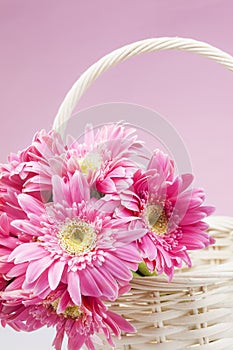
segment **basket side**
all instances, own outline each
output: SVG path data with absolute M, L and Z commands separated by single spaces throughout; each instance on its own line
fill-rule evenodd
M 201 251 L 193 252 L 192 256 L 194 263 L 193 268 L 176 271 L 173 281 L 168 283 L 166 276 L 134 278 L 131 283 L 132 287 L 130 293 L 122 296 L 115 302 L 109 305 L 111 310 L 121 315 L 131 322 L 136 329 L 136 334 L 123 334 L 122 339 L 114 339 L 117 350 L 157 350 L 212 349 L 233 349 L 233 343 L 233 253 L 233 218 L 221 217 L 214 217 L 208 220 L 210 224 L 209 233 L 215 237 L 216 244 Z M 109 344 L 104 344 L 96 348 L 100 350 L 109 349 Z

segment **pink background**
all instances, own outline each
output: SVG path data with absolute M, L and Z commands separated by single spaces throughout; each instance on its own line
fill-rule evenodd
M 78 76 L 91 64 L 105 54 L 116 48 L 128 43 L 145 38 L 163 36 L 177 36 L 190 37 L 208 42 L 228 52 L 233 54 L 233 25 L 232 18 L 233 4 L 232 0 L 204 0 L 194 1 L 180 0 L 114 1 L 42 0 L 38 1 L 26 0 L 0 0 L 0 40 L 1 44 L 0 67 L 1 125 L 0 150 L 0 161 L 4 162 L 8 153 L 24 147 L 29 144 L 34 133 L 41 128 L 50 129 L 57 110 L 64 96 Z M 80 102 L 79 109 L 105 102 L 119 101 L 135 103 L 155 109 L 169 120 L 180 133 L 189 151 L 192 161 L 197 184 L 205 188 L 207 193 L 207 202 L 216 205 L 218 214 L 232 215 L 232 173 L 233 169 L 232 154 L 233 141 L 232 136 L 233 125 L 232 118 L 233 106 L 232 101 L 233 81 L 231 73 L 215 63 L 193 54 L 172 51 L 160 53 L 153 53 L 134 58 L 109 71 L 92 86 Z

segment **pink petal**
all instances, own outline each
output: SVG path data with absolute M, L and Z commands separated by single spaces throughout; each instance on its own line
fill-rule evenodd
M 137 249 L 133 246 L 128 245 L 128 246 L 121 247 L 117 249 L 114 253 L 115 254 L 121 259 L 127 261 L 137 262 L 141 261 L 141 256 Z
M 26 279 L 27 283 L 31 283 L 38 279 L 38 278 L 52 263 L 53 262 L 50 256 L 51 255 L 47 255 L 42 258 L 42 259 L 34 261 L 29 263 L 26 274 Z
M 110 328 L 114 334 L 115 336 L 120 337 L 121 332 L 120 325 L 116 322 L 110 317 L 106 317 L 105 322 Z M 112 316 L 110 310 L 108 313 L 108 316 Z
M 53 174 L 55 174 L 61 176 L 62 176 L 64 165 L 64 160 L 59 157 L 55 157 L 48 160 L 49 164 L 49 165 L 52 170 Z
M 189 211 L 184 217 L 181 222 L 181 225 L 187 225 L 198 222 L 199 221 L 206 217 L 206 214 L 199 210 L 192 210 L 194 211 Z
M 4 214 L 1 214 L 0 219 L 0 233 L 5 236 L 8 236 L 9 232 L 9 223 L 8 218 L 6 213 L 2 213 Z
M 193 182 L 194 176 L 191 174 L 183 174 L 182 176 L 181 174 L 182 181 L 182 185 L 180 189 L 180 192 L 182 192 L 188 188 L 191 184 Z
M 129 333 L 134 333 L 136 331 L 134 327 L 127 321 L 124 318 L 117 314 L 109 310 L 107 313 L 107 314 L 119 327 L 122 331 Z
M 32 197 L 32 196 L 25 194 L 19 194 L 18 197 L 18 201 L 21 207 L 25 212 L 26 214 L 31 213 L 37 214 L 39 216 L 43 214 L 45 210 L 44 208 L 44 204 L 35 198 Z
M 133 211 L 139 211 L 139 209 L 138 204 L 131 201 L 126 201 L 128 202 L 122 201 L 122 205 L 126 208 Z
M 120 202 L 119 198 L 113 198 L 112 195 L 107 194 L 102 198 L 98 200 L 94 203 L 94 208 L 99 211 L 103 211 L 107 213 L 113 213 L 115 208 L 118 207 L 118 206 Z
M 150 237 L 151 233 L 148 234 L 142 238 L 141 243 L 140 241 L 140 246 L 144 253 L 144 257 L 152 261 L 152 260 L 156 259 L 157 255 L 157 244 L 153 242 L 153 241 Z
M 163 179 L 164 180 L 170 180 L 173 178 L 174 172 L 174 165 L 173 161 L 169 158 L 169 156 L 158 149 L 156 149 L 149 163 L 147 168 L 148 170 L 152 169 L 157 170 L 157 171 Z
M 24 283 L 25 276 L 23 275 L 24 276 L 17 277 L 6 287 L 6 291 L 13 291 L 21 289 L 22 287 L 23 281 Z
M 107 253 L 105 258 L 106 258 L 104 265 L 104 266 L 112 276 L 114 276 L 117 280 L 118 278 L 120 279 L 128 281 L 132 279 L 132 274 L 130 270 L 129 271 L 122 262 L 111 254 Z
M 15 227 L 17 230 L 22 231 L 33 236 L 36 235 L 37 237 L 40 233 L 40 229 L 34 224 L 31 223 L 27 220 L 15 220 L 11 222 L 11 226 Z
M 17 276 L 17 277 L 23 274 L 25 274 L 28 264 L 28 262 L 25 262 L 25 263 L 14 265 L 7 274 L 8 279 L 9 278 L 13 278 Z
M 116 192 L 116 188 L 115 184 L 111 178 L 107 178 L 102 181 L 101 182 L 97 180 L 98 181 L 96 185 L 98 191 L 102 192 L 103 193 L 111 193 Z
M 172 264 L 171 257 L 167 251 L 166 252 L 164 248 L 159 245 L 158 246 L 158 250 L 160 251 L 161 255 L 161 256 L 163 259 L 167 267 L 169 267 L 169 268 L 173 266 Z
M 80 306 L 82 302 L 81 298 L 80 285 L 80 281 L 78 273 L 77 273 L 70 271 L 68 274 L 68 291 L 72 300 L 76 305 Z
M 111 178 L 115 177 L 124 178 L 125 176 L 125 168 L 122 167 L 122 166 L 118 166 L 114 168 L 109 174 L 109 175 Z
M 124 179 L 118 180 L 119 179 L 115 180 L 115 182 L 116 192 L 117 192 L 128 189 L 132 184 L 134 182 L 130 180 L 132 179 L 122 180 Z
M 125 282 L 123 286 L 119 286 L 119 291 L 118 295 L 120 296 L 125 294 L 129 292 L 130 292 L 131 288 L 131 285 L 129 283 L 125 284 Z M 137 270 L 136 268 L 135 271 Z
M 92 282 L 94 279 L 94 283 L 100 291 L 100 295 L 98 296 L 104 296 L 110 300 L 116 300 L 116 299 L 118 295 L 118 287 L 116 283 L 115 284 L 113 278 L 107 274 L 105 273 L 104 275 L 104 269 L 101 269 L 95 268 L 92 274 Z
M 82 173 L 78 171 L 76 171 L 73 176 L 70 182 L 70 189 L 73 202 L 79 203 L 83 201 L 83 200 L 88 201 L 90 198 L 90 191 L 89 186 L 86 179 Z
M 44 289 L 40 289 L 38 293 L 37 291 L 37 293 L 40 299 L 45 299 L 51 292 L 51 290 L 48 285 L 48 281 L 49 280 L 45 279 L 45 287 Z
M 45 298 L 49 293 L 48 285 L 49 287 L 48 280 L 48 275 L 47 271 L 46 271 L 42 273 L 37 282 L 33 290 L 36 295 L 39 296 L 41 295 L 41 298 Z M 43 293 L 46 291 L 46 294 Z
M 80 334 L 79 331 L 74 337 L 68 336 L 68 349 L 71 350 L 81 350 L 82 347 L 86 339 L 86 336 L 84 334 Z
M 62 344 L 64 337 L 65 327 L 61 327 L 59 330 L 58 326 L 56 330 L 56 335 L 52 345 L 54 346 L 56 350 L 61 350 Z
M 57 312 L 58 314 L 64 312 L 64 311 L 68 305 L 70 301 L 70 297 L 68 292 L 66 290 L 62 295 L 59 302 L 57 309 Z
M 55 290 L 57 287 L 61 279 L 62 274 L 64 270 L 65 264 L 65 263 L 66 262 L 58 260 L 60 261 L 56 261 L 50 266 L 48 274 L 48 279 L 51 290 Z
M 93 277 L 95 273 L 96 269 L 94 268 L 93 270 L 95 271 L 89 271 L 87 267 L 86 269 L 80 272 L 80 284 L 83 296 L 84 295 L 96 297 L 100 297 L 103 294 L 100 289 L 94 277 Z
M 68 184 L 64 182 L 63 178 L 57 175 L 54 175 L 52 178 L 53 197 L 54 204 L 55 203 L 61 203 L 62 205 L 63 201 L 65 201 L 70 204 L 73 204 L 70 202 L 72 202 L 70 197 L 69 192 Z
M 12 250 L 15 248 L 16 248 L 17 244 L 17 240 L 13 237 L 7 237 L 7 240 L 6 237 L 2 238 L 0 238 L 0 246 L 1 246 L 5 247 L 4 246 Z
M 15 264 L 16 264 L 28 261 L 36 260 L 41 258 L 45 255 L 45 251 L 42 247 L 38 246 L 38 243 L 34 242 L 36 243 L 24 243 L 15 248 L 11 254 L 10 255 L 8 260 L 10 261 L 14 260 Z
M 214 213 L 216 209 L 214 206 L 203 206 L 199 209 L 205 212 L 207 216 L 208 216 Z
M 9 270 L 9 265 L 8 264 L 4 262 L 0 262 L 0 268 L 1 274 L 7 274 Z
M 148 231 L 147 229 L 139 228 L 140 229 L 128 230 L 122 230 L 121 232 L 119 228 L 114 234 L 117 238 L 116 237 L 116 242 L 114 243 L 114 247 L 119 247 L 130 243 L 137 240 L 145 235 Z

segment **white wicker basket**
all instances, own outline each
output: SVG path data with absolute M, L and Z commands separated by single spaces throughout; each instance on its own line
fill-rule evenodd
M 111 309 L 127 318 L 137 328 L 137 333 L 132 335 L 123 335 L 122 340 L 116 340 L 116 349 L 133 350 L 152 350 L 157 349 L 162 350 L 209 349 L 220 350 L 224 349 L 233 350 L 233 218 L 215 216 L 209 220 L 210 226 L 210 233 L 217 239 L 214 246 L 200 252 L 196 251 L 192 256 L 194 268 L 176 272 L 172 282 L 168 284 L 166 276 L 133 278 L 131 292 L 119 298 L 118 302 L 112 304 Z M 105 344 L 98 349 L 109 349 L 109 345 Z
M 202 251 L 192 252 L 193 268 L 176 272 L 173 281 L 169 284 L 165 276 L 134 278 L 132 282 L 132 290 L 111 305 L 111 309 L 131 321 L 138 331 L 134 334 L 124 334 L 121 340 L 116 340 L 116 349 L 133 350 L 151 350 L 159 349 L 164 350 L 205 349 L 220 350 L 224 349 L 233 350 L 233 217 L 216 217 L 209 218 L 210 232 L 216 239 L 216 244 Z M 203 55 L 219 63 L 233 71 L 233 57 L 226 53 L 208 44 L 191 39 L 177 38 L 153 38 L 130 44 L 112 52 L 101 59 L 86 71 L 73 86 L 65 98 L 54 121 L 54 129 L 62 132 L 63 127 L 70 117 L 80 98 L 95 79 L 112 66 L 131 57 L 146 52 L 173 49 L 189 51 Z M 98 349 L 109 349 L 109 345 L 103 344 Z

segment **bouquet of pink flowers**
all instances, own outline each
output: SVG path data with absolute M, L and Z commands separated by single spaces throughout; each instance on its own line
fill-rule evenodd
M 166 274 L 171 282 L 175 268 L 181 268 L 184 263 L 190 267 L 191 263 L 188 251 L 203 248 L 213 243 L 213 239 L 205 232 L 208 226 L 203 219 L 214 211 L 212 207 L 203 205 L 205 196 L 203 190 L 198 188 L 189 188 L 194 178 L 191 174 L 175 175 L 174 162 L 160 150 L 155 150 L 145 169 L 134 159 L 142 153 L 143 144 L 138 138 L 134 129 L 123 123 L 106 125 L 94 132 L 91 126 L 87 126 L 82 144 L 70 137 L 65 145 L 58 133 L 41 131 L 35 136 L 31 145 L 24 151 L 10 155 L 8 163 L 1 166 L 0 181 L 0 318 L 3 326 L 8 325 L 18 331 L 33 331 L 44 326 L 56 326 L 56 336 L 53 343 L 56 350 L 61 350 L 64 335 L 68 336 L 68 350 L 78 350 L 85 344 L 88 349 L 94 350 L 96 342 L 100 342 L 98 335 L 105 336 L 110 345 L 114 348 L 113 335 L 120 337 L 122 331 L 127 333 L 134 332 L 134 328 L 125 319 L 108 309 L 107 303 L 130 291 L 130 282 L 134 274 Z

